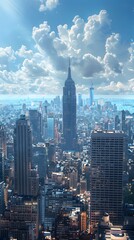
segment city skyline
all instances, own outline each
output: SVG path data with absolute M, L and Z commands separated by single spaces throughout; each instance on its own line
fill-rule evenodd
M 89 98 L 86 102 L 79 93 L 78 111 L 76 111 L 76 93 L 75 84 L 71 75 L 71 69 L 69 63 L 68 72 L 63 90 L 63 104 L 59 96 L 56 97 L 49 102 L 44 99 L 40 103 L 36 98 L 36 106 L 30 101 L 19 101 L 12 103 L 9 99 L 7 104 L 1 104 L 0 113 L 2 125 L 0 130 L 1 138 L 1 158 L 0 171 L 2 176 L 0 186 L 0 239 L 9 239 L 42 240 L 47 238 L 51 239 L 84 240 L 93 239 L 102 240 L 106 235 L 112 240 L 111 234 L 117 239 L 122 236 L 124 240 L 128 239 L 132 240 L 134 235 L 134 183 L 134 112 L 130 113 L 128 108 L 121 111 L 115 103 L 101 99 L 90 105 Z M 94 100 L 92 93 L 91 99 Z
M 15 0 L 7 0 L 0 3 L 0 12 L 1 20 L 0 27 L 1 31 L 0 48 L 0 83 L 1 89 L 0 94 L 33 94 L 37 95 L 42 94 L 52 95 L 56 93 L 57 95 L 62 94 L 62 90 L 66 76 L 68 64 L 68 57 L 71 57 L 72 73 L 72 77 L 75 81 L 77 93 L 88 94 L 91 82 L 93 82 L 96 94 L 133 94 L 134 88 L 133 69 L 134 49 L 133 36 L 134 30 L 132 25 L 132 21 L 134 12 L 134 4 L 132 0 L 126 1 L 120 1 L 104 0 L 100 2 L 91 0 L 78 1 L 52 0 L 46 1 L 40 0 L 18 1 L 16 4 Z

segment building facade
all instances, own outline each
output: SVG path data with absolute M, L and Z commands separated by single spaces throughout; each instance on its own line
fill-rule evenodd
M 91 201 L 90 220 L 91 228 L 95 226 L 99 221 L 104 212 L 108 212 L 110 216 L 110 219 L 113 224 L 121 224 L 123 220 L 122 209 L 122 183 L 123 167 L 123 163 L 125 156 L 125 136 L 122 132 L 106 131 L 94 131 L 91 136 L 91 175 L 90 179 Z
M 71 73 L 71 69 L 69 64 L 68 72 L 68 76 L 66 82 L 65 80 L 65 85 L 63 88 L 63 134 L 65 146 L 65 150 L 75 150 L 76 148 L 77 143 L 76 124 L 76 90 L 74 81 L 72 80 Z
M 94 103 L 94 89 L 93 84 L 90 88 L 90 105 L 91 107 Z
M 6 133 L 4 127 L 5 126 L 0 125 L 0 181 L 3 181 L 5 177 L 5 161 L 7 157 L 7 152 L 6 137 Z
M 54 117 L 49 117 L 48 115 L 47 120 L 47 139 L 54 139 L 55 137 L 55 121 Z
M 30 125 L 25 115 L 21 115 L 20 117 L 21 118 L 17 120 L 14 135 L 14 152 L 15 172 L 15 192 L 19 195 L 29 195 L 30 193 L 29 184 L 29 180 L 31 168 L 32 154 L 32 139 Z
M 30 110 L 29 111 L 29 118 L 32 131 L 32 139 L 33 143 L 37 143 L 42 141 L 43 128 L 42 123 L 42 116 L 40 112 L 34 109 Z

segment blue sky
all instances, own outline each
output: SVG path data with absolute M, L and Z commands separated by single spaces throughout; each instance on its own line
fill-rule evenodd
M 134 35 L 134 0 L 16 0 L 5 0 L 0 3 L 0 89 L 0 93 L 5 94 L 62 94 L 62 90 L 67 74 L 68 57 L 71 57 L 72 71 L 72 76 L 76 84 L 77 91 L 87 95 L 91 82 L 93 82 L 97 94 L 133 94 L 134 90 L 134 45 L 133 41 Z

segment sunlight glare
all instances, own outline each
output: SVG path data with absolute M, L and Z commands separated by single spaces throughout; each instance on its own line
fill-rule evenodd
M 0 1 L 0 9 L 9 15 L 13 17 L 16 17 L 18 14 L 20 17 L 21 12 L 20 9 L 15 0 L 3 0 L 5 1 Z

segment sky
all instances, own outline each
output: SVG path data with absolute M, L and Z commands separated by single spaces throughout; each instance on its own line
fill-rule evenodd
M 5 0 L 0 2 L 0 94 L 40 95 L 62 95 L 64 83 L 67 77 L 69 57 L 71 61 L 71 67 L 72 77 L 76 85 L 77 93 L 88 94 L 90 86 L 93 84 L 96 94 L 103 95 L 123 95 L 134 95 L 134 0 Z

